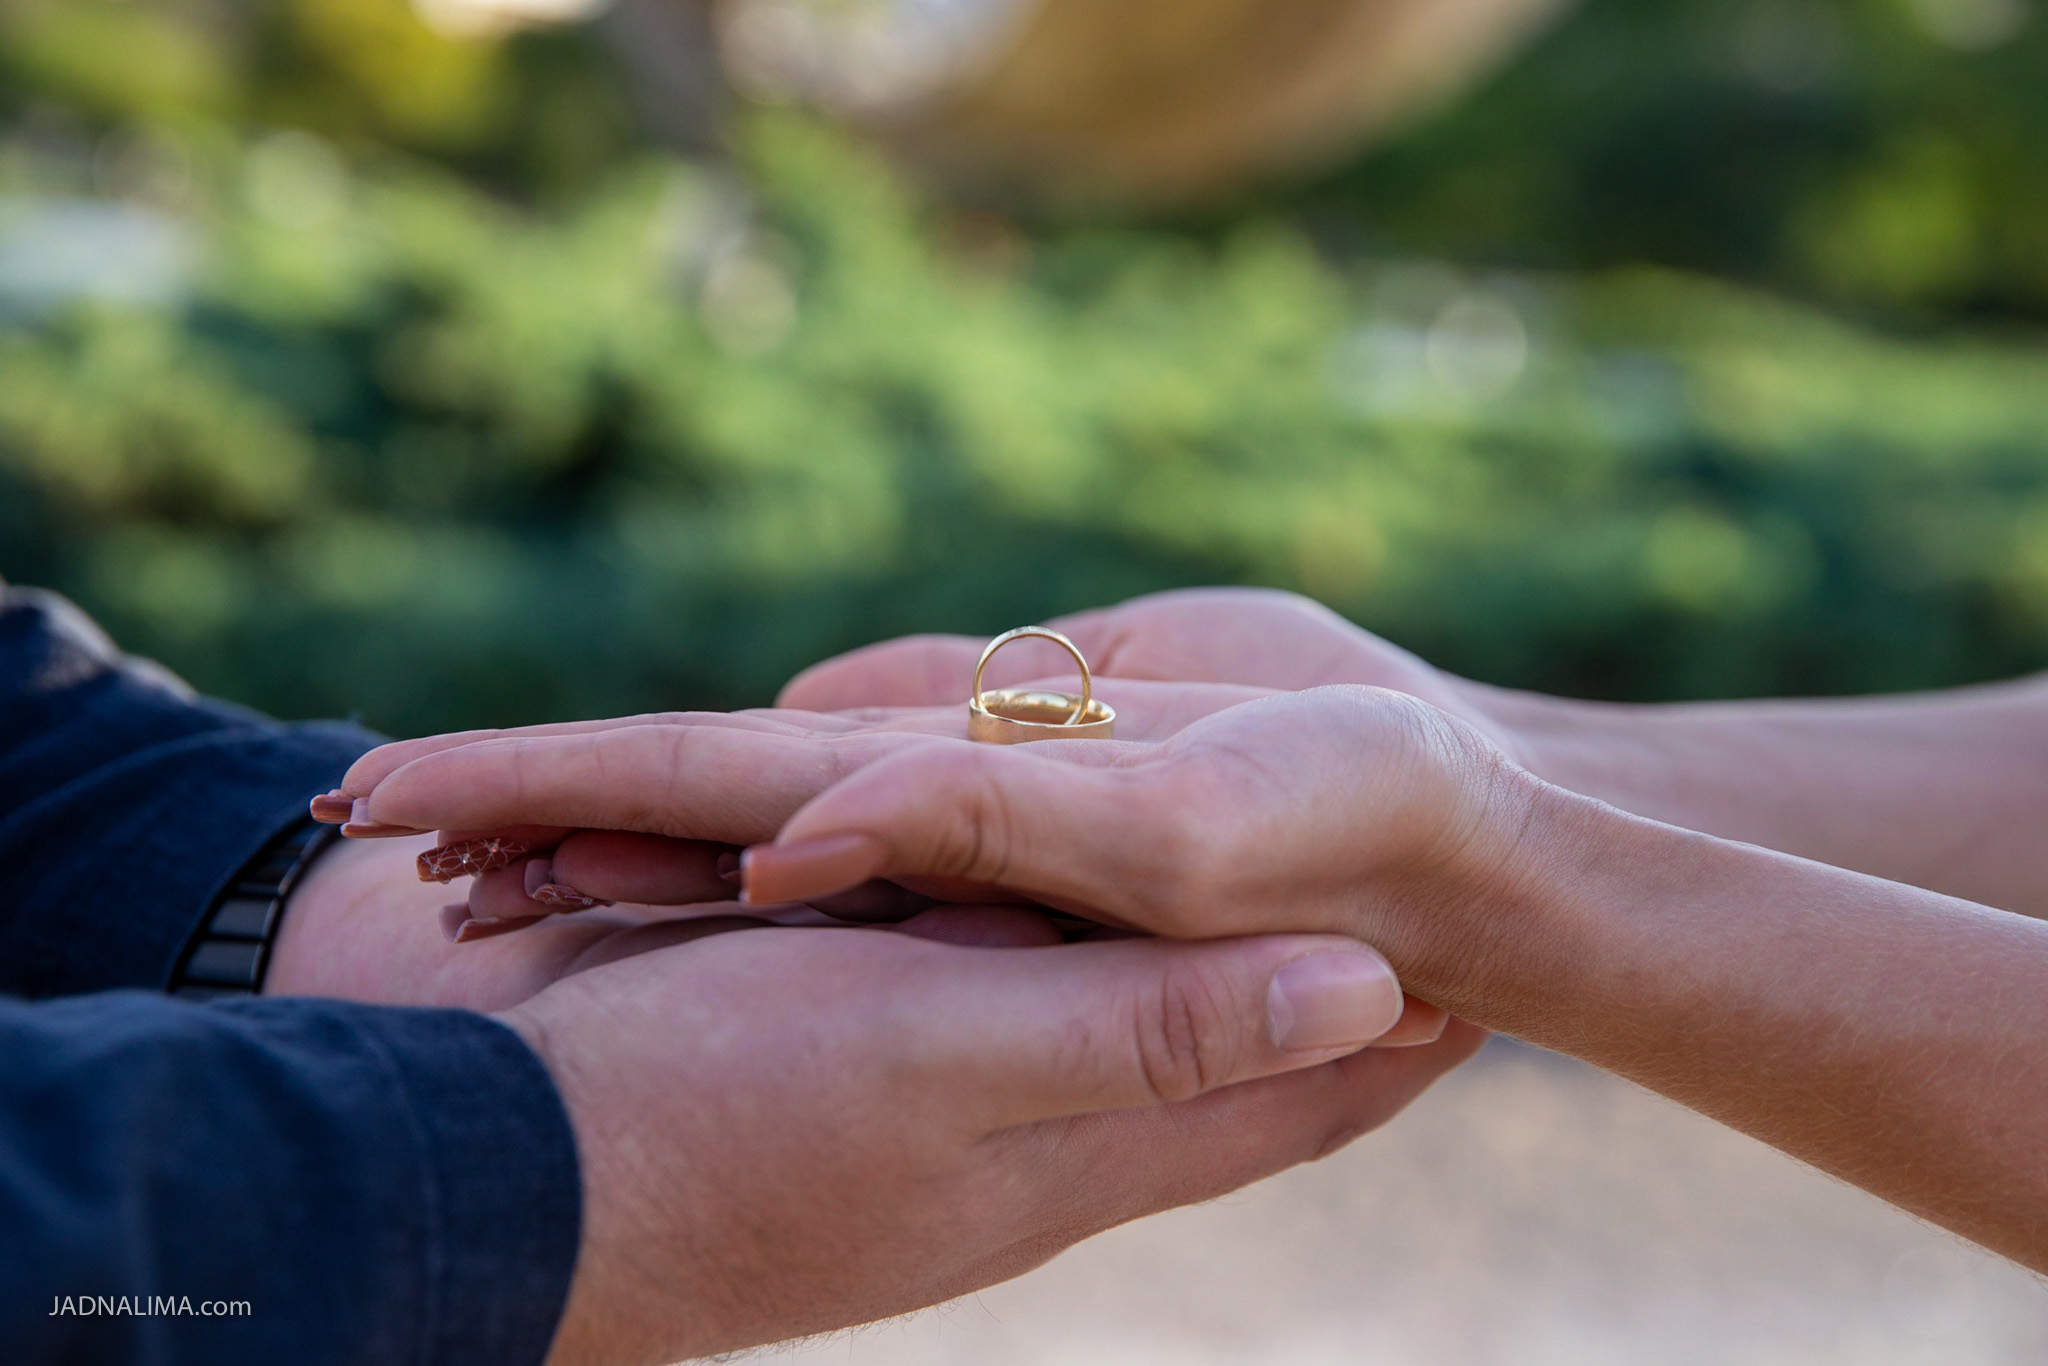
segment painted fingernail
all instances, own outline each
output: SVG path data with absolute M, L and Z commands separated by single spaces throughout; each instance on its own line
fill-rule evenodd
M 417 856 L 418 878 L 424 882 L 448 883 L 457 877 L 477 875 L 506 866 L 529 851 L 530 845 L 522 840 L 500 837 L 487 837 L 453 842 L 430 849 Z
M 369 815 L 369 798 L 357 798 L 351 804 L 351 811 L 341 829 L 341 834 L 345 837 L 358 839 L 409 836 L 427 833 L 424 829 L 394 825 L 387 825 L 376 821 Z
M 587 895 L 570 886 L 554 881 L 550 859 L 536 858 L 524 864 L 523 878 L 524 891 L 528 898 L 561 911 L 574 911 L 615 904 L 609 901 Z
M 353 810 L 353 801 L 337 790 L 312 798 L 309 807 L 311 817 L 321 823 L 339 825 L 350 821 Z
M 1403 1011 L 1397 1023 L 1384 1034 L 1372 1041 L 1371 1048 L 1399 1048 L 1420 1046 L 1436 1042 L 1446 1030 L 1451 1016 L 1445 1009 L 1406 995 Z
M 716 862 L 716 873 L 723 880 L 736 886 L 740 884 L 742 879 L 741 869 L 742 861 L 740 853 L 732 850 L 720 854 Z
M 1382 958 L 1366 950 L 1337 950 L 1311 954 L 1288 963 L 1272 978 L 1267 995 L 1268 1023 L 1273 1044 L 1285 1052 L 1317 1052 L 1360 1047 L 1384 1035 L 1400 1018 L 1404 998 L 1395 976 Z
M 850 833 L 778 845 L 756 845 L 741 854 L 742 901 L 753 904 L 775 904 L 828 895 L 854 887 L 881 874 L 888 854 L 881 842 L 869 835 Z

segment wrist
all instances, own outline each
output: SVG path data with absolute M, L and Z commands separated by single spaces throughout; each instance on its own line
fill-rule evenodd
M 1612 801 L 1620 774 L 1636 763 L 1656 761 L 1644 753 L 1629 721 L 1645 709 L 1618 704 L 1586 701 L 1459 680 L 1459 700 L 1469 709 L 1474 723 L 1521 767 L 1550 785 Z
M 1724 1005 L 1707 985 L 1730 946 L 1732 889 L 1754 886 L 1779 858 L 1765 851 L 1646 819 L 1555 784 L 1533 783 L 1514 839 L 1482 878 L 1468 879 L 1441 902 L 1432 955 L 1397 969 L 1413 991 L 1474 1023 L 1632 1075 L 1630 1062 L 1680 1049 Z
M 416 853 L 428 840 L 338 841 L 315 864 L 292 895 L 274 944 L 265 995 L 305 995 L 401 1004 L 472 1004 L 436 998 L 427 981 L 444 950 L 434 913 L 446 890 L 419 881 L 412 866 Z
M 699 1355 L 700 1342 L 679 1339 L 673 1328 L 680 1318 L 708 1321 L 710 1277 L 678 1260 L 677 1224 L 661 1227 L 659 1194 L 667 1183 L 644 1160 L 640 1146 L 644 1132 L 659 1126 L 628 1112 L 631 1091 L 582 1045 L 590 1031 L 576 1018 L 591 1001 L 579 994 L 566 1013 L 544 996 L 495 1013 L 491 1017 L 517 1034 L 543 1065 L 569 1119 L 577 1155 L 581 1200 L 579 1248 L 567 1297 L 547 1359 L 547 1366 L 594 1366 L 598 1363 L 667 1361 Z M 677 1309 L 678 1285 L 688 1286 L 689 1316 Z
M 1489 802 L 1484 830 L 1433 875 L 1429 886 L 1395 890 L 1387 899 L 1390 919 L 1403 923 L 1405 934 L 1368 929 L 1363 936 L 1387 953 L 1410 990 L 1479 1025 L 1540 1040 L 1563 1002 L 1591 1006 L 1622 947 L 1627 896 L 1614 897 L 1606 885 L 1614 867 L 1652 868 L 1671 855 L 1657 839 L 1665 834 L 1684 842 L 1703 838 L 1638 819 L 1591 798 L 1514 771 L 1502 775 Z

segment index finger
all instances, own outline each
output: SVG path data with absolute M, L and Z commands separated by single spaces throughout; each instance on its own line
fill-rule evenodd
M 882 757 L 921 745 L 964 743 L 899 730 L 816 736 L 710 725 L 654 725 L 489 739 L 424 754 L 392 772 L 366 798 L 372 818 L 386 824 L 478 829 L 530 824 L 633 831 L 729 844 L 748 844 L 769 838 L 797 809 L 840 777 Z
M 473 744 L 499 740 L 582 735 L 595 732 L 642 726 L 701 724 L 715 724 L 734 728 L 785 731 L 837 731 L 855 728 L 858 720 L 785 710 L 783 715 L 760 709 L 729 713 L 676 711 L 543 724 L 522 727 L 474 729 L 390 742 L 365 753 L 350 767 L 337 791 L 352 798 L 366 796 L 385 778 L 403 766 L 428 755 Z

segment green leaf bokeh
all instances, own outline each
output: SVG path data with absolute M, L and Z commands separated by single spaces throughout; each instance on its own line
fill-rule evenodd
M 0 13 L 0 575 L 59 588 L 201 687 L 290 716 L 354 713 L 399 733 L 671 706 L 755 704 L 821 654 L 904 630 L 994 630 L 1157 587 L 1226 580 L 1296 587 L 1452 667 L 1500 682 L 1635 699 L 1924 687 L 2001 676 L 2048 663 L 2048 89 L 2042 16 L 1988 48 L 1940 39 L 1922 2 L 1748 6 L 1594 0 L 1480 93 L 1323 177 L 1176 221 L 1019 222 L 936 203 L 846 135 L 787 111 L 737 114 L 730 160 L 682 159 L 642 138 L 601 49 L 579 32 L 472 41 L 437 37 L 394 0 L 257 4 L 24 0 Z M 14 263 L 73 219 L 112 224 L 167 262 L 156 280 L 88 281 L 56 298 Z

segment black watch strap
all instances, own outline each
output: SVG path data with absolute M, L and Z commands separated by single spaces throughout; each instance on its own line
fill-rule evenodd
M 169 994 L 192 999 L 251 997 L 260 992 L 289 895 L 304 873 L 338 835 L 334 827 L 303 819 L 267 842 L 214 899 L 179 958 L 168 987 Z

